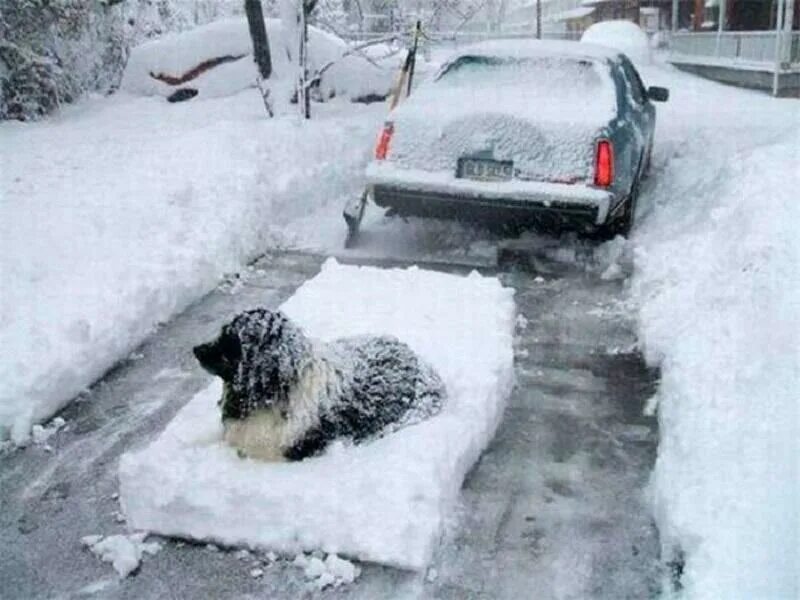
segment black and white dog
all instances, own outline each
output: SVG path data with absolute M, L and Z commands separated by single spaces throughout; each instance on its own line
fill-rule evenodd
M 263 460 L 299 460 L 320 453 L 334 439 L 347 439 L 359 443 L 428 418 L 439 411 L 445 398 L 445 389 L 440 377 L 405 344 L 392 337 L 360 337 L 340 339 L 329 344 L 313 341 L 282 313 L 263 309 L 255 309 L 240 314 L 223 327 L 217 340 L 194 347 L 194 354 L 207 371 L 222 378 L 224 384 L 221 407 L 225 441 L 246 456 Z

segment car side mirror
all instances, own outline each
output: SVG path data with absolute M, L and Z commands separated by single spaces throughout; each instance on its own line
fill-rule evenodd
M 648 88 L 647 93 L 648 97 L 651 101 L 660 102 L 666 102 L 669 98 L 669 89 L 662 87 L 653 86 Z

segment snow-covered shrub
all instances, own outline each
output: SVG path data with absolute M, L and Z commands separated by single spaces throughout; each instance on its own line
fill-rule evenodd
M 126 54 L 120 9 L 94 0 L 6 0 L 0 15 L 0 87 L 2 91 L 0 102 L 0 119 L 30 119 L 44 115 L 62 103 L 73 100 L 86 90 L 106 90 L 112 88 L 120 73 Z
M 118 85 L 131 45 L 166 32 L 186 29 L 223 16 L 240 13 L 243 5 L 237 0 L 198 0 L 191 2 L 175 0 L 20 0 L 3 0 L 0 15 L 0 119 L 35 119 L 48 113 L 64 102 L 73 101 L 85 92 L 110 92 Z

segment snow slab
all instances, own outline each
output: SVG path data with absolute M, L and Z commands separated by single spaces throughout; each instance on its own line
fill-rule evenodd
M 421 270 L 342 266 L 331 258 L 316 277 L 304 284 L 281 308 L 313 337 L 325 340 L 364 334 L 392 334 L 408 344 L 439 371 L 448 389 L 448 399 L 440 415 L 363 446 L 335 445 L 322 456 L 298 463 L 266 463 L 238 458 L 234 449 L 222 444 L 222 429 L 217 403 L 222 389 L 218 380 L 196 395 L 150 447 L 123 455 L 120 464 L 121 503 L 131 528 L 234 546 L 268 549 L 288 554 L 317 550 L 413 570 L 427 567 L 465 475 L 494 436 L 513 382 L 513 337 L 515 314 L 512 290 L 503 287 L 497 279 L 473 273 L 466 277 Z

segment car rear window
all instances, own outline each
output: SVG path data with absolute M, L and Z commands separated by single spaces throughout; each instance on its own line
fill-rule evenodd
M 537 89 L 557 94 L 559 90 L 565 93 L 586 92 L 600 88 L 603 84 L 603 73 L 596 61 L 585 59 L 556 57 L 526 58 L 515 58 L 474 55 L 464 55 L 445 66 L 435 79 L 439 83 L 452 86 L 467 85 L 511 85 L 528 84 L 532 90 Z

